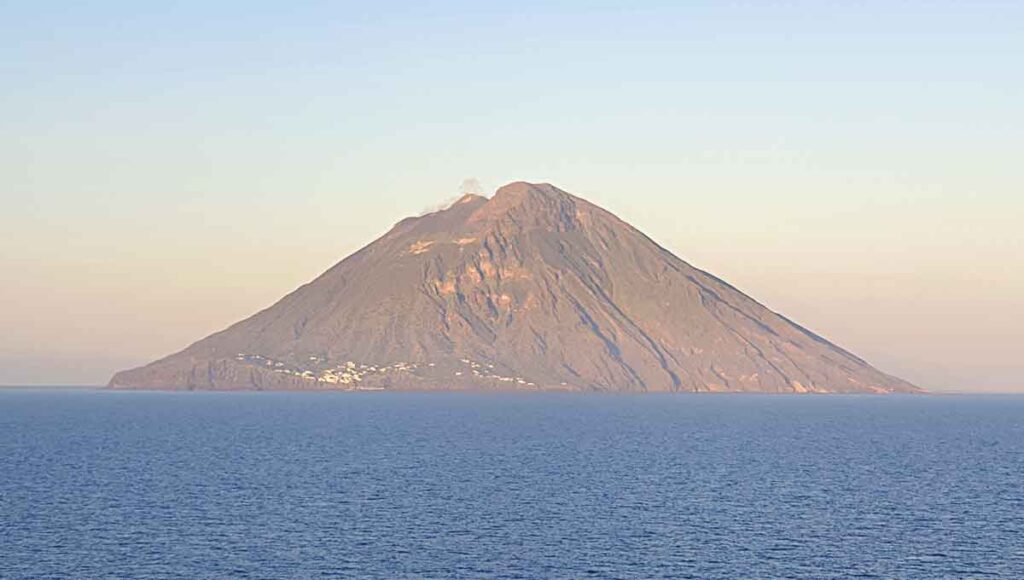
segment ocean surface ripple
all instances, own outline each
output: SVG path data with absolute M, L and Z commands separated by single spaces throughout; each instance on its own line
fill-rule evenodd
M 640 396 L 541 394 L 157 393 L 30 389 L 0 391 L 0 578 L 134 578 L 483 577 L 870 578 L 1024 578 L 1024 396 Z

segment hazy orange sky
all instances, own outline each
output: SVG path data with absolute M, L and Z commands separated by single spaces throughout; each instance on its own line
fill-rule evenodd
M 517 3 L 515 10 L 460 3 L 307 4 L 276 11 L 259 3 L 212 8 L 196 1 L 147 10 L 122 1 L 56 8 L 18 1 L 0 7 L 4 28 L 0 119 L 0 190 L 3 194 L 0 303 L 0 384 L 100 384 L 114 371 L 165 355 L 268 305 L 387 230 L 394 222 L 453 197 L 464 178 L 477 177 L 489 191 L 512 180 L 547 181 L 608 208 L 690 263 L 722 277 L 770 307 L 860 355 L 880 368 L 932 389 L 1007 390 L 1024 387 L 1024 233 L 1024 180 L 1019 157 L 1024 148 L 1023 8 L 1017 3 L 867 2 L 854 5 L 714 3 Z

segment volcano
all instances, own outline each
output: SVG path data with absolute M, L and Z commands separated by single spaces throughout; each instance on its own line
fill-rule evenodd
M 469 194 L 442 211 L 402 220 L 387 233 L 268 308 L 169 357 L 115 375 L 108 386 L 118 389 L 260 390 L 514 390 L 883 393 L 920 391 L 915 385 L 872 368 L 867 362 L 774 312 L 715 276 L 689 265 L 611 213 L 551 185 L 516 182 L 500 188 L 491 199 Z

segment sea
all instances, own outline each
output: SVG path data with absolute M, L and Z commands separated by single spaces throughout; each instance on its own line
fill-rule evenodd
M 1024 578 L 1024 396 L 571 395 L 567 394 L 123 392 L 63 389 L 0 390 L 0 578 L 890 578 Z

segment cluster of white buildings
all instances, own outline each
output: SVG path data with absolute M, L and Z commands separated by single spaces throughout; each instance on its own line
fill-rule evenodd
M 238 353 L 235 358 L 240 362 L 261 366 L 278 373 L 290 375 L 313 381 L 334 385 L 342 385 L 358 389 L 361 382 L 369 376 L 376 376 L 392 373 L 413 373 L 423 366 L 436 367 L 435 363 L 424 363 L 398 362 L 388 365 L 367 365 L 349 361 L 329 368 L 313 370 L 301 368 L 257 354 Z M 475 379 L 513 384 L 518 387 L 533 388 L 537 385 L 520 377 L 503 376 L 495 372 L 493 364 L 476 362 L 465 358 L 459 361 L 468 367 L 468 371 Z M 309 356 L 310 366 L 320 366 L 327 362 L 323 357 Z M 457 377 L 463 377 L 466 372 L 457 370 L 452 373 Z
M 348 361 L 342 365 L 321 371 L 316 378 L 319 382 L 334 384 L 352 385 L 360 382 L 368 375 L 377 375 L 395 372 L 413 372 L 419 366 L 415 363 L 400 362 L 385 366 L 367 365 L 358 364 L 352 361 Z
M 331 368 L 316 370 L 304 369 L 257 354 L 238 353 L 235 358 L 240 362 L 266 367 L 276 373 L 291 375 L 323 383 L 355 386 L 369 375 L 379 375 L 394 372 L 414 372 L 418 367 L 417 363 L 398 362 L 390 365 L 369 365 L 359 364 L 353 361 L 349 361 Z M 310 365 L 319 366 L 327 361 L 323 357 L 309 356 Z
M 493 370 L 495 365 L 491 364 L 484 364 L 478 363 L 469 359 L 461 359 L 460 362 L 469 366 L 473 376 L 477 378 L 515 384 L 524 387 L 536 387 L 535 383 L 531 382 L 519 377 L 508 377 L 497 374 Z M 455 376 L 461 376 L 462 372 L 456 371 Z

